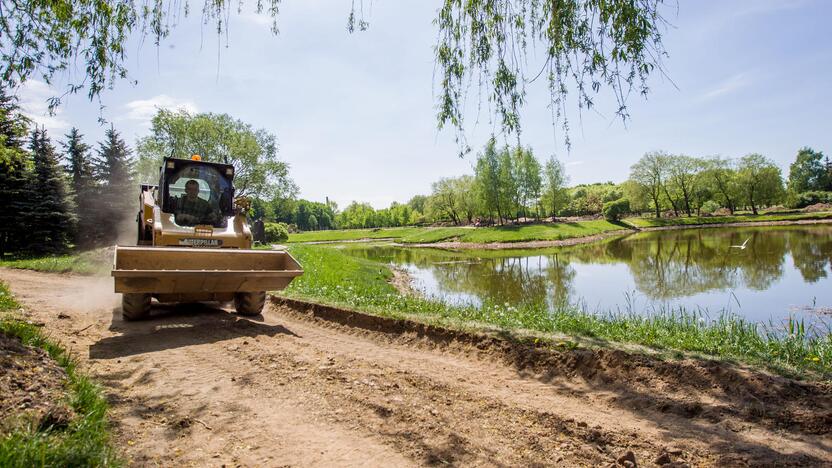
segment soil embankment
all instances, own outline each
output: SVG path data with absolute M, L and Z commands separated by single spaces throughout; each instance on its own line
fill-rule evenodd
M 153 320 L 135 323 L 122 322 L 110 279 L 0 269 L 0 280 L 7 282 L 29 315 L 80 357 L 86 370 L 103 384 L 111 402 L 117 444 L 131 464 L 144 465 L 350 466 L 403 466 L 433 464 L 472 465 L 607 465 L 633 458 L 642 466 L 667 465 L 674 462 L 700 466 L 751 465 L 828 466 L 832 461 L 832 389 L 825 383 L 804 383 L 708 361 L 667 362 L 617 351 L 578 349 L 543 349 L 506 340 L 280 299 L 269 305 L 263 317 L 253 321 L 210 306 L 155 307 Z

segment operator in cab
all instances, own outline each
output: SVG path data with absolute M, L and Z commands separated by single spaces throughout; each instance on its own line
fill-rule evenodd
M 214 225 L 217 221 L 217 215 L 215 211 L 211 206 L 209 202 L 199 197 L 199 183 L 192 179 L 187 181 L 185 188 L 185 194 L 176 199 L 174 208 L 175 222 L 180 225 L 187 226 L 191 226 L 199 224 L 207 224 Z

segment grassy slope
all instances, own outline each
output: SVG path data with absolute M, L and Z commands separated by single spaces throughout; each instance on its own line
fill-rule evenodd
M 592 220 L 567 223 L 556 223 L 515 226 L 502 226 L 475 228 L 469 227 L 414 227 L 344 230 L 318 231 L 290 234 L 288 243 L 326 241 L 338 241 L 389 238 L 397 239 L 403 243 L 433 243 L 445 241 L 456 241 L 470 243 L 491 243 L 502 242 L 506 243 L 545 240 L 558 240 L 590 236 L 616 230 L 627 229 L 628 225 L 640 228 L 681 225 L 723 224 L 727 223 L 819 219 L 832 219 L 832 213 L 782 213 L 769 215 L 748 215 L 705 217 L 686 217 L 662 219 L 646 218 L 627 218 L 620 224 L 611 223 L 605 220 Z
M 288 242 L 306 242 L 390 238 L 395 238 L 404 243 L 432 243 L 451 240 L 471 243 L 516 242 L 540 240 L 556 240 L 588 236 L 614 230 L 626 229 L 626 226 L 614 224 L 604 220 L 591 220 L 569 223 L 541 224 L 517 226 L 502 226 L 477 228 L 465 227 L 445 227 L 435 228 L 429 227 L 387 228 L 372 230 L 352 230 L 318 231 L 290 234 Z
M 394 238 L 400 238 L 418 232 L 424 228 L 414 227 L 401 227 L 399 228 L 361 229 L 318 231 L 313 231 L 290 234 L 287 242 L 307 242 L 330 241 L 341 241 L 367 239 Z
M 623 221 L 639 228 L 652 227 L 683 225 L 723 224 L 728 223 L 751 222 L 781 221 L 794 220 L 821 219 L 832 219 L 832 213 L 785 213 L 787 214 L 757 215 L 717 216 L 711 217 L 691 217 L 669 218 L 655 219 L 657 218 L 628 218 Z
M 569 223 L 544 224 L 534 225 L 494 227 L 470 230 L 459 237 L 459 241 L 473 243 L 512 242 L 543 240 L 555 240 L 591 236 L 605 232 L 626 229 L 626 227 L 603 220 L 591 220 Z M 405 238 L 404 242 L 415 242 L 410 238 Z
M 107 404 L 99 387 L 77 370 L 76 363 L 66 350 L 45 337 L 41 329 L 16 318 L 12 313 L 20 307 L 4 283 L 0 284 L 0 332 L 20 338 L 24 344 L 46 350 L 68 373 L 66 399 L 77 415 L 66 429 L 42 428 L 19 428 L 8 434 L 0 435 L 0 466 L 116 466 L 120 464 L 109 442 L 109 430 L 106 416 Z
M 324 246 L 294 245 L 289 249 L 304 265 L 306 273 L 294 281 L 284 293 L 288 296 L 352 308 L 391 317 L 409 317 L 448 325 L 469 324 L 486 324 L 508 330 L 524 329 L 540 334 L 559 333 L 592 338 L 604 341 L 639 344 L 659 349 L 697 352 L 716 357 L 734 359 L 763 366 L 791 375 L 809 372 L 832 379 L 832 334 L 818 338 L 810 338 L 796 331 L 771 330 L 745 321 L 738 317 L 725 315 L 712 322 L 703 321 L 699 315 L 678 312 L 658 314 L 648 317 L 633 315 L 615 315 L 601 316 L 572 308 L 549 312 L 544 306 L 518 308 L 511 305 L 486 303 L 481 306 L 452 306 L 439 300 L 400 295 L 387 281 L 392 276 L 386 265 L 353 257 L 334 248 Z

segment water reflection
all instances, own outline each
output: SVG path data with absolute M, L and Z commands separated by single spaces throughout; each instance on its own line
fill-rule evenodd
M 829 307 L 832 301 L 828 278 L 832 271 L 832 226 L 817 226 L 682 230 L 642 233 L 593 244 L 545 250 L 452 252 L 434 249 L 413 249 L 379 246 L 373 247 L 351 246 L 345 249 L 354 255 L 396 264 L 408 268 L 426 293 L 456 300 L 518 304 L 527 303 L 544 303 L 553 308 L 560 304 L 582 302 L 597 305 L 600 309 L 613 310 L 619 308 L 626 291 L 635 291 L 644 298 L 642 306 L 670 305 L 713 310 L 724 309 L 731 296 L 742 314 L 761 320 L 784 316 L 803 306 Z M 746 250 L 730 248 L 741 243 L 749 238 Z

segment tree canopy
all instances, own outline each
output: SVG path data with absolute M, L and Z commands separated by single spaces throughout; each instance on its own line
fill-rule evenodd
M 796 193 L 808 191 L 832 190 L 832 181 L 822 152 L 818 152 L 808 147 L 804 147 L 799 150 L 795 162 L 790 165 L 789 182 L 788 180 L 789 189 Z
M 139 175 L 143 182 L 152 182 L 158 180 L 162 158 L 171 156 L 185 158 L 197 153 L 206 161 L 232 164 L 235 170 L 235 187 L 238 194 L 266 199 L 295 197 L 298 189 L 290 177 L 288 164 L 278 159 L 276 137 L 264 129 L 255 129 L 250 125 L 225 114 L 202 113 L 192 114 L 183 110 L 177 111 L 159 110 L 152 120 L 151 134 L 138 140 L 137 151 L 139 158 Z
M 24 215 L 28 220 L 17 220 L 18 223 L 26 222 L 28 230 L 27 235 L 28 251 L 37 254 L 56 253 L 64 250 L 69 243 L 73 231 L 76 218 L 73 213 L 74 207 L 68 194 L 65 176 L 58 163 L 58 156 L 45 130 L 36 128 L 31 134 L 30 147 L 34 162 L 29 197 L 30 211 Z
M 590 0 L 562 0 L 555 2 L 535 0 L 443 0 L 433 24 L 438 29 L 435 47 L 437 70 L 437 121 L 440 128 L 448 125 L 455 128 L 462 151 L 468 151 L 464 136 L 465 103 L 470 83 L 477 82 L 497 125 L 509 133 L 520 133 L 520 111 L 526 101 L 526 87 L 542 75 L 548 86 L 554 118 L 569 128 L 564 113 L 568 94 L 573 91 L 578 108 L 589 108 L 602 88 L 610 90 L 616 101 L 616 115 L 627 118 L 627 97 L 633 92 L 648 93 L 647 78 L 661 66 L 663 17 L 660 10 L 664 0 L 624 1 Z M 36 77 L 50 83 L 58 76 L 66 77 L 68 94 L 85 90 L 90 99 L 99 98 L 102 91 L 128 76 L 126 41 L 151 39 L 157 47 L 166 40 L 171 30 L 194 11 L 200 12 L 204 24 L 212 24 L 218 36 L 227 33 L 229 15 L 243 13 L 243 1 L 204 0 L 200 9 L 188 1 L 158 0 L 148 3 L 104 0 L 94 2 L 65 0 L 23 2 L 0 0 L 0 75 L 12 87 Z M 347 21 L 349 31 L 368 29 L 362 1 L 353 2 Z M 276 34 L 280 0 L 257 0 L 255 11 L 272 19 L 271 29 Z M 60 105 L 60 95 L 49 100 L 52 107 Z

